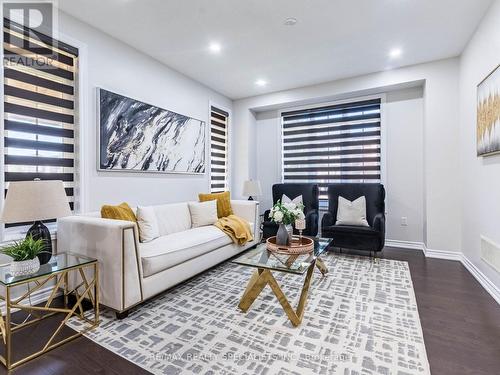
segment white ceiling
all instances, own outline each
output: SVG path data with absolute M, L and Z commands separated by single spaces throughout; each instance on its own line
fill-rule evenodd
M 62 10 L 151 56 L 180 72 L 234 99 L 344 78 L 402 66 L 456 56 L 460 54 L 489 6 L 493 0 L 60 0 L 59 5 Z M 404 51 L 399 59 L 388 58 L 389 51 L 396 46 Z M 221 44 L 223 50 L 217 55 L 210 52 L 208 46 L 215 41 Z M 296 26 L 286 26 L 282 23 L 288 17 L 298 18 Z M 254 83 L 258 79 L 269 81 L 265 87 L 259 87 Z

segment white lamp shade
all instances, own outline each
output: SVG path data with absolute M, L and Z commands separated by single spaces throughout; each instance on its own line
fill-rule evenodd
M 260 186 L 260 181 L 256 180 L 249 180 L 244 182 L 244 186 L 243 193 L 244 196 L 258 196 L 262 195 L 261 184 Z
M 9 183 L 8 191 L 6 197 L 2 214 L 1 221 L 5 223 L 10 223 L 29 222 L 53 219 L 71 215 L 71 211 L 62 181 L 24 181 Z

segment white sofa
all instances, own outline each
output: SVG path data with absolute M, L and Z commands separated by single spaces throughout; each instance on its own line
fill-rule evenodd
M 59 219 L 57 233 L 57 252 L 69 251 L 99 259 L 100 303 L 115 310 L 118 317 L 124 317 L 130 308 L 215 265 L 257 244 L 259 235 L 258 224 L 258 202 L 254 201 L 232 200 L 233 213 L 249 221 L 255 240 L 242 246 L 233 243 L 227 235 L 213 225 L 196 228 L 191 228 L 191 217 L 187 202 L 154 206 L 160 232 L 160 237 L 145 243 L 139 242 L 138 228 L 136 223 L 128 221 L 104 219 L 97 213 L 73 216 Z

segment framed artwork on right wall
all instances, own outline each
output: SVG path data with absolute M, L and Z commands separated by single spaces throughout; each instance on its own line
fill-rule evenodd
M 477 86 L 477 156 L 485 156 L 500 152 L 500 64 Z

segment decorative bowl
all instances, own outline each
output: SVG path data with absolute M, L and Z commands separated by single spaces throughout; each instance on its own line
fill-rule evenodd
M 313 239 L 307 237 L 293 236 L 290 246 L 278 245 L 276 243 L 276 237 L 274 236 L 266 239 L 266 248 L 270 251 L 276 253 L 294 255 L 306 254 L 314 252 L 314 243 Z
M 14 277 L 32 274 L 38 271 L 40 267 L 40 263 L 38 257 L 35 257 L 34 259 L 22 261 L 13 261 L 10 265 L 10 272 Z

